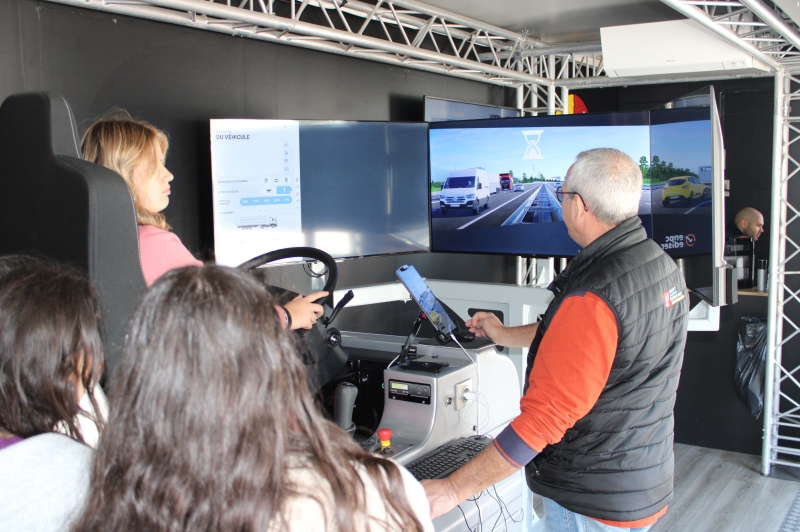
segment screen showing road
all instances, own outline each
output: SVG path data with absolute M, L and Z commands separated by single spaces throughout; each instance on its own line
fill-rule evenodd
M 319 248 L 338 258 L 424 251 L 429 250 L 427 124 L 421 123 L 260 120 L 226 120 L 211 120 L 212 184 L 216 259 L 219 264 L 236 265 L 266 252 L 286 247 L 307 246 Z
M 432 250 L 442 251 L 549 256 L 574 256 L 581 249 L 569 236 L 561 214 L 561 205 L 556 194 L 577 154 L 590 148 L 609 147 L 620 149 L 646 168 L 650 157 L 648 112 L 555 116 L 459 122 L 441 122 L 430 125 L 429 136 L 431 191 Z M 646 183 L 642 190 L 639 213 L 650 235 L 651 191 Z
M 677 257 L 711 253 L 713 244 L 712 229 L 712 145 L 709 100 L 707 96 L 704 106 L 695 97 L 692 108 L 676 108 L 651 111 L 650 139 L 651 143 L 651 163 L 645 170 L 645 180 L 651 183 L 653 238 L 670 256 Z
M 396 271 L 397 276 L 436 329 L 447 337 L 449 337 L 452 331 L 456 328 L 449 316 L 425 282 L 416 270 L 414 266 L 403 266 Z

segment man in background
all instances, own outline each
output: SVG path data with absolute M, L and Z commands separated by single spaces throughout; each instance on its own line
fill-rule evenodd
M 734 222 L 736 227 L 743 235 L 751 238 L 753 242 L 757 241 L 760 236 L 764 231 L 764 219 L 762 213 L 751 207 L 745 207 L 736 214 Z

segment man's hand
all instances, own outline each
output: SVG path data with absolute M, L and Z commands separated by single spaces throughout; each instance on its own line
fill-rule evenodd
M 440 480 L 423 480 L 421 483 L 426 493 L 430 507 L 430 512 L 431 520 L 448 512 L 457 506 L 460 501 L 456 491 L 448 479 Z
M 442 480 L 425 480 L 421 482 L 426 492 L 431 511 L 431 518 L 435 518 L 455 508 L 459 503 L 517 472 L 517 468 L 511 465 L 500 453 L 493 444 L 489 444 L 484 450 L 447 478 Z
M 322 305 L 313 302 L 329 294 L 325 291 L 320 291 L 304 296 L 298 296 L 293 300 L 286 304 L 284 306 L 291 316 L 291 330 L 302 328 L 305 329 L 310 329 L 320 316 L 322 316 L 324 311 Z
M 508 347 L 528 347 L 531 343 L 537 330 L 538 324 L 532 324 L 515 327 L 505 327 L 499 319 L 494 313 L 486 312 L 478 312 L 465 324 L 476 337 L 488 337 L 497 344 Z
M 465 324 L 476 337 L 488 337 L 498 343 L 498 338 L 502 336 L 502 333 L 505 327 L 495 314 L 488 312 L 478 312 Z

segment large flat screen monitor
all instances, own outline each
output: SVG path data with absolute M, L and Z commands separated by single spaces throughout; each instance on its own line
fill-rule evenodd
M 721 129 L 712 87 L 707 88 L 646 112 L 555 116 L 431 123 L 429 129 L 431 222 L 431 246 L 433 251 L 468 253 L 492 253 L 531 256 L 575 256 L 580 247 L 569 237 L 555 193 L 578 153 L 591 148 L 612 147 L 629 154 L 640 166 L 644 177 L 638 214 L 648 234 L 671 256 L 680 260 L 688 285 L 715 305 L 726 304 L 723 252 L 723 152 Z
M 429 132 L 432 250 L 467 253 L 494 253 L 530 256 L 574 256 L 581 249 L 569 236 L 561 214 L 561 204 L 554 195 L 579 152 L 596 147 L 618 148 L 646 167 L 650 157 L 649 118 L 647 111 L 609 114 L 553 116 L 492 120 L 431 123 Z M 651 203 L 649 186 L 644 186 L 639 211 L 649 234 L 651 230 Z
M 497 253 L 528 256 L 574 256 L 580 248 L 569 236 L 561 214 L 561 206 L 555 193 L 579 152 L 592 148 L 607 147 L 620 149 L 639 163 L 644 178 L 638 213 L 647 232 L 670 255 L 677 258 L 711 253 L 714 241 L 712 213 L 716 186 L 721 186 L 721 172 L 714 160 L 714 153 L 719 152 L 712 141 L 712 107 L 708 89 L 702 94 L 653 111 L 432 123 L 429 130 L 431 194 L 432 250 L 468 253 Z
M 675 258 L 711 253 L 713 241 L 712 204 L 713 189 L 712 176 L 713 160 L 711 119 L 707 97 L 706 105 L 687 108 L 669 108 L 650 111 L 650 134 L 651 154 L 649 167 L 645 168 L 645 180 L 651 184 L 653 239 Z
M 218 264 L 235 265 L 272 250 L 297 246 L 310 246 L 324 250 L 336 258 L 429 251 L 427 125 L 422 123 L 261 120 L 211 120 L 211 136 L 215 253 Z

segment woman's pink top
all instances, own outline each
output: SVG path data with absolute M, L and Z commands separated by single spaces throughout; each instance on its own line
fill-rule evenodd
M 174 233 L 149 225 L 139 225 L 138 229 L 141 261 L 143 272 L 147 286 L 151 286 L 156 280 L 169 271 L 178 268 L 188 266 L 201 266 L 202 262 L 197 260 L 188 250 Z
M 143 272 L 148 288 L 160 277 L 171 270 L 187 266 L 202 266 L 202 262 L 197 260 L 188 250 L 174 233 L 149 225 L 138 225 L 140 255 Z M 276 311 L 281 321 L 282 329 L 288 325 L 288 312 L 283 307 L 275 305 Z

